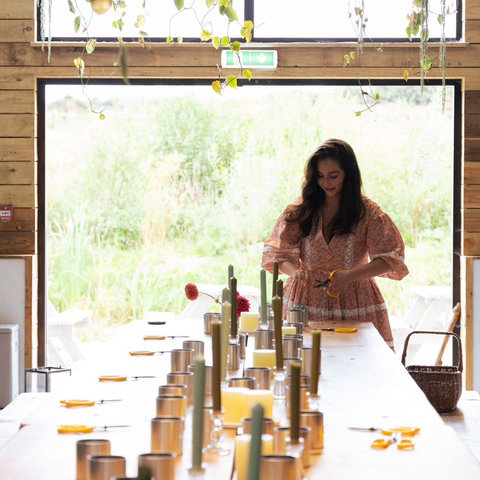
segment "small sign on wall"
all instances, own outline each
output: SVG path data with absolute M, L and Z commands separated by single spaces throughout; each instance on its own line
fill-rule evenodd
M 0 222 L 9 222 L 13 220 L 13 206 L 0 206 Z

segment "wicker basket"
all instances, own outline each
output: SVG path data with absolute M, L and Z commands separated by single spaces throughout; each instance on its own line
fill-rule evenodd
M 440 413 L 449 412 L 455 409 L 462 392 L 462 376 L 463 368 L 462 347 L 460 338 L 455 333 L 447 332 L 423 331 L 414 331 L 409 334 L 405 341 L 402 357 L 402 364 L 405 366 L 407 348 L 410 337 L 414 334 L 427 334 L 448 335 L 453 336 L 457 339 L 459 346 L 459 366 L 423 366 L 411 365 L 406 368 L 419 387 L 420 387 L 436 411 Z

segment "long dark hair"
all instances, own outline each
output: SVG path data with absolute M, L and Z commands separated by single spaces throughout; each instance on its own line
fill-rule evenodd
M 362 184 L 361 175 L 353 148 L 347 142 L 337 139 L 329 139 L 321 144 L 309 158 L 305 166 L 305 176 L 302 187 L 301 203 L 291 207 L 287 221 L 298 223 L 302 232 L 305 237 L 311 233 L 312 227 L 316 231 L 318 224 L 318 219 L 321 207 L 325 202 L 326 193 L 318 184 L 318 161 L 330 159 L 337 161 L 340 167 L 345 173 L 345 177 L 341 194 L 339 210 L 330 223 L 331 235 L 350 234 L 364 215 L 365 209 L 361 194 Z

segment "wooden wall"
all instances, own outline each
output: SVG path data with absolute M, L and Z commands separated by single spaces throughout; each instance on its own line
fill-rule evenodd
M 0 1 L 0 205 L 11 204 L 15 206 L 15 221 L 0 225 L 0 255 L 28 255 L 35 259 L 38 246 L 37 152 L 36 147 L 37 129 L 36 82 L 39 78 L 75 78 L 78 74 L 73 62 L 81 50 L 81 44 L 53 45 L 50 65 L 45 54 L 36 42 L 36 0 L 17 0 L 13 1 Z M 480 0 L 464 0 L 464 18 L 465 42 L 447 47 L 447 78 L 462 79 L 464 92 L 463 125 L 464 147 L 462 213 L 463 224 L 462 241 L 463 269 L 462 278 L 468 278 L 469 258 L 480 254 L 480 61 Z M 136 46 L 129 47 L 129 76 L 139 78 L 216 78 L 216 64 L 220 64 L 220 52 L 209 45 L 185 45 L 154 45 L 147 49 Z M 343 69 L 343 55 L 351 51 L 355 45 L 267 45 L 278 49 L 279 65 L 275 71 L 254 71 L 255 78 L 295 78 L 308 79 L 331 78 L 356 78 L 357 73 L 354 65 Z M 410 62 L 418 63 L 418 46 L 413 44 L 385 45 L 382 53 L 367 45 L 365 50 L 363 75 L 375 79 L 402 79 L 404 70 L 410 68 Z M 108 74 L 114 71 L 113 65 L 118 59 L 118 46 L 98 45 L 96 51 L 87 58 L 87 75 L 104 78 L 104 68 Z M 471 329 L 473 301 L 463 280 L 464 323 Z M 38 297 L 34 280 L 37 276 L 37 262 L 31 261 L 32 279 L 31 313 L 32 329 L 36 324 L 35 307 Z M 472 345 L 471 336 L 466 337 L 467 368 Z M 435 68 L 428 76 L 440 77 L 439 69 Z M 432 55 L 438 55 L 438 47 L 432 46 Z M 36 349 L 36 339 L 32 337 L 32 351 Z M 44 352 L 41 344 L 39 352 L 41 360 Z M 111 78 L 120 76 L 118 71 Z

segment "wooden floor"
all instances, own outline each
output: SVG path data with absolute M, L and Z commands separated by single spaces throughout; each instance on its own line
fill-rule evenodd
M 325 447 L 322 454 L 312 457 L 312 465 L 306 474 L 309 479 L 325 478 L 329 480 L 362 479 L 417 479 L 434 478 L 438 480 L 456 478 L 464 480 L 480 478 L 480 465 L 451 427 L 445 425 L 397 359 L 370 324 L 363 324 L 356 334 L 323 333 L 322 344 L 321 409 L 325 416 Z M 181 347 L 182 339 L 148 343 L 143 341 L 143 334 L 161 333 L 190 335 L 190 339 L 203 339 L 201 320 L 176 320 L 163 327 L 152 327 L 141 321 L 135 322 L 116 341 L 106 345 L 98 361 L 75 376 L 63 392 L 43 396 L 44 402 L 21 422 L 26 425 L 0 448 L 1 479 L 50 480 L 73 480 L 75 476 L 75 442 L 86 435 L 58 435 L 58 424 L 128 424 L 132 427 L 87 435 L 91 438 L 109 438 L 112 442 L 112 453 L 127 456 L 127 474 L 136 475 L 137 455 L 150 451 L 150 419 L 155 416 L 155 399 L 158 385 L 163 384 L 170 369 L 169 355 L 138 358 L 130 357 L 127 350 L 144 349 L 165 349 Z M 380 452 L 370 448 L 371 441 L 381 437 L 379 433 L 351 431 L 349 426 L 401 426 L 419 426 L 422 432 L 415 437 L 415 451 L 400 451 L 394 446 Z M 221 457 L 205 456 L 208 479 L 230 479 L 232 456 Z M 86 408 L 68 409 L 60 406 L 59 399 L 68 398 L 122 398 L 123 402 Z M 190 462 L 191 416 L 188 412 L 183 455 L 178 461 L 176 479 L 187 478 L 187 468 Z M 99 383 L 97 377 L 106 374 L 157 375 L 155 379 L 113 384 Z M 287 426 L 284 407 L 276 407 L 273 413 Z M 207 365 L 211 360 L 210 339 L 205 338 Z M 234 430 L 228 430 L 227 441 L 233 443 Z M 247 364 L 251 361 L 252 340 L 249 344 Z M 461 425 L 457 418 L 456 430 Z

